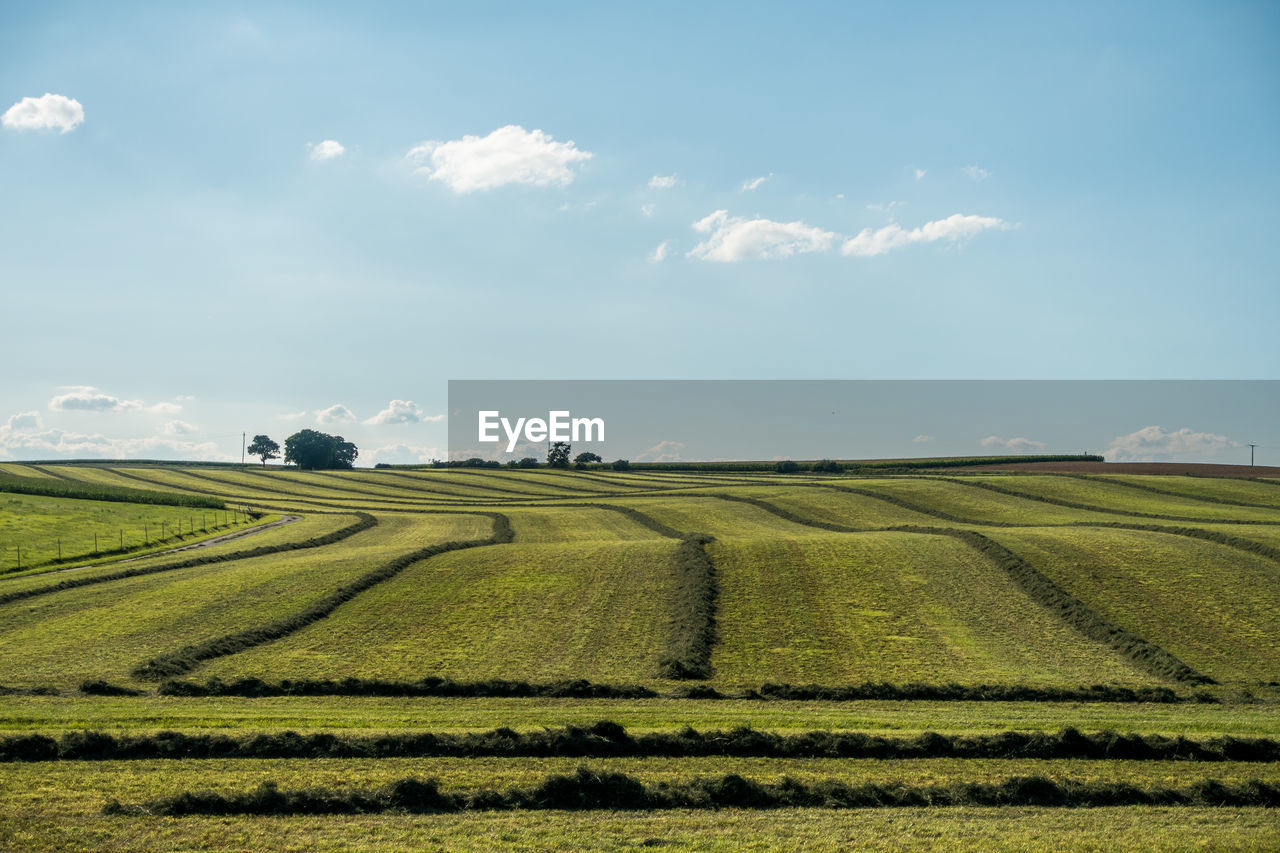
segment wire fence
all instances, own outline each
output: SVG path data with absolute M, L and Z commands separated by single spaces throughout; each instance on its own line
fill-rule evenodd
M 246 505 L 223 510 L 194 512 L 187 517 L 111 528 L 73 531 L 66 535 L 57 535 L 54 539 L 30 543 L 17 542 L 4 545 L 0 552 L 0 575 L 38 567 L 76 562 L 146 550 L 161 545 L 176 543 L 250 524 L 256 517 Z

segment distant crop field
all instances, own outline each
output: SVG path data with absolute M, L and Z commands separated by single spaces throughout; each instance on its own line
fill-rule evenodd
M 1098 473 L 975 473 L 958 464 L 908 469 L 895 463 L 818 476 L 758 470 L 400 468 L 308 473 L 276 466 L 0 464 L 0 475 L 101 490 L 139 490 L 214 499 L 258 519 L 200 549 L 141 553 L 81 567 L 37 566 L 0 576 L 0 733 L 42 739 L 95 730 L 162 743 L 165 730 L 242 742 L 313 744 L 307 757 L 114 760 L 34 758 L 0 764 L 0 847 L 83 849 L 102 847 L 263 849 L 264 821 L 286 832 L 297 849 L 343 849 L 377 837 L 390 849 L 445 845 L 465 849 L 547 844 L 594 849 L 663 844 L 738 850 L 747 838 L 763 849 L 846 849 L 850 844 L 959 849 L 1183 849 L 1188 846 L 1262 849 L 1280 845 L 1268 792 L 1280 784 L 1280 745 L 1280 487 L 1247 479 Z M 239 798 L 264 781 L 289 789 L 373 790 L 407 777 L 436 779 L 442 792 L 544 791 L 605 777 L 646 790 L 687 789 L 709 778 L 740 792 L 792 786 L 875 786 L 887 790 L 1137 790 L 1182 805 L 1043 808 L 1020 804 L 936 807 L 629 810 L 615 807 L 426 815 L 379 812 L 355 816 L 255 815 L 155 817 L 144 804 L 206 789 Z M 1183 737 L 1212 744 L 1216 759 L 924 755 L 912 757 L 614 755 L 615 727 L 689 737 L 820 736 L 829 732 L 912 738 L 926 751 L 946 740 L 1037 733 L 1065 744 Z M 126 530 L 144 524 L 207 526 L 198 509 L 0 493 L 0 536 L 70 542 L 78 529 Z M 591 748 L 570 754 L 397 757 L 391 744 L 480 731 L 491 745 L 562 726 Z M 323 745 L 354 735 L 386 735 L 387 755 L 358 758 L 326 757 Z M 102 813 L 116 799 L 124 814 Z

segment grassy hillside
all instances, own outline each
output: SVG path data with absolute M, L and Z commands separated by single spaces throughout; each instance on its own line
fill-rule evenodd
M 725 825 L 758 838 L 763 849 L 849 837 L 851 814 L 831 809 L 723 810 L 712 827 L 707 814 L 600 811 L 435 816 L 157 818 L 100 814 L 109 798 L 133 805 L 203 787 L 235 796 L 266 780 L 287 787 L 373 787 L 409 776 L 438 778 L 442 792 L 538 786 L 549 773 L 573 774 L 581 761 L 650 786 L 735 774 L 760 785 L 898 785 L 900 790 L 1012 783 L 1014 777 L 1042 777 L 1051 786 L 1263 792 L 1280 783 L 1280 763 L 1252 738 L 1280 739 L 1280 602 L 1280 489 L 1271 483 L 1192 477 L 964 473 L 941 468 L 899 477 L 895 467 L 819 477 L 758 471 L 681 471 L 394 469 L 304 473 L 275 467 L 104 465 L 3 466 L 33 480 L 214 498 L 288 522 L 195 551 L 146 555 L 126 562 L 0 577 L 0 731 L 40 735 L 93 728 L 148 738 L 163 729 L 240 737 L 253 734 L 385 732 L 427 744 L 434 733 L 575 726 L 587 749 L 553 757 L 208 758 L 125 761 L 51 760 L 5 766 L 0 823 L 18 827 L 22 847 L 90 847 L 109 836 L 128 846 L 201 847 L 234 833 L 242 849 L 261 849 L 260 820 L 291 827 L 299 847 L 338 847 L 358 830 L 408 847 L 439 838 L 464 848 L 555 841 L 598 847 L 613 837 L 734 845 Z M 877 810 L 858 816 L 859 828 L 894 815 L 920 832 L 885 832 L 909 845 L 1025 846 L 1033 827 L 1061 846 L 1090 839 L 1106 847 L 1266 846 L 1275 841 L 1273 808 L 1208 806 L 1198 793 L 1181 806 L 1074 810 L 1016 807 Z M 898 732 L 924 750 L 917 758 L 615 755 L 602 719 L 639 732 L 755 728 L 765 733 Z M 936 732 L 967 737 L 1022 730 L 1077 742 L 1069 727 L 1218 740 L 1219 760 L 1049 756 L 970 757 L 936 754 Z M 0 494 L 0 525 L 45 537 L 91 523 L 193 515 L 189 509 Z M 162 681 L 175 675 L 205 690 L 238 689 L 236 696 L 176 696 Z M 438 683 L 464 695 L 362 695 Z M 85 695 L 79 685 L 95 680 L 141 695 Z M 625 684 L 650 691 L 650 698 L 597 698 Z M 317 695 L 254 696 L 290 685 Z M 511 698 L 514 689 L 552 691 L 553 697 Z M 831 699 L 855 684 L 866 698 Z M 675 648 L 690 667 L 666 667 Z

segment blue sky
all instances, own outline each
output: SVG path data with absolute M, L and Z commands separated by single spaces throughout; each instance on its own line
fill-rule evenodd
M 5 307 L 0 453 L 21 459 L 62 455 L 237 458 L 241 431 L 283 436 L 304 425 L 342 433 L 362 446 L 361 462 L 413 460 L 443 448 L 447 379 L 620 378 L 1274 378 L 1278 372 L 1276 199 L 1280 197 L 1280 7 L 1273 3 L 1156 3 L 1111 4 L 368 4 L 4 4 L 0 35 L 0 285 Z

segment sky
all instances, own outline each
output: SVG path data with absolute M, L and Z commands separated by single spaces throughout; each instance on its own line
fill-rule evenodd
M 1278 375 L 1280 153 L 1280 5 L 1273 3 L 819 3 L 133 4 L 0 2 L 0 360 L 0 458 L 105 457 L 239 459 L 241 433 L 284 436 L 305 426 L 343 435 L 361 446 L 360 464 L 422 461 L 444 453 L 448 379 L 1270 379 Z M 1214 434 L 1192 415 L 1146 427 Z M 983 435 L 947 439 L 978 452 Z M 1225 439 L 1280 444 L 1276 434 Z

